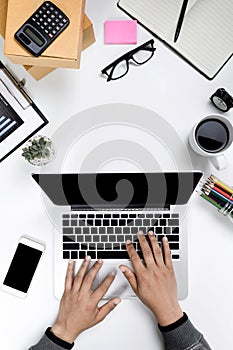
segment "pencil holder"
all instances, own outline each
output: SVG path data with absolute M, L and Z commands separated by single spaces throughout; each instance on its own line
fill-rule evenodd
M 228 216 L 231 222 L 233 223 L 233 204 L 228 203 L 221 209 L 219 209 L 219 212 L 225 216 Z M 233 196 L 231 196 L 231 199 L 233 203 Z
M 200 196 L 216 207 L 221 214 L 229 218 L 232 223 L 233 223 L 233 188 L 223 182 L 219 179 L 213 175 L 211 175 L 203 184 L 201 189 Z

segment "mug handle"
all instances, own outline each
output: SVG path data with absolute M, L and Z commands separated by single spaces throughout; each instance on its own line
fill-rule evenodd
M 227 168 L 227 161 L 224 155 L 223 154 L 215 157 L 208 158 L 217 170 L 222 170 L 226 168 Z

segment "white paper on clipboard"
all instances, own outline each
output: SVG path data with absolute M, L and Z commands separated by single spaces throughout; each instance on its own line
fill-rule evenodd
M 6 75 L 1 69 L 0 72 L 0 90 L 4 95 L 4 90 L 7 90 L 17 102 L 18 102 L 21 107 L 21 108 L 25 109 L 29 107 L 30 105 L 29 101 L 24 97 L 20 91 Z
M 15 150 L 47 124 L 48 121 L 30 98 L 23 88 L 22 86 L 0 61 L 0 162 L 10 155 Z

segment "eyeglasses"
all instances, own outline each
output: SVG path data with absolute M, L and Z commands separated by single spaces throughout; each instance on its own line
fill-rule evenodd
M 141 65 L 145 63 L 152 58 L 156 49 L 154 46 L 154 40 L 152 39 L 147 42 L 132 50 L 123 55 L 103 69 L 100 73 L 107 75 L 107 82 L 112 80 L 116 80 L 120 78 L 121 78 L 128 73 L 129 69 L 129 61 L 131 60 L 137 65 Z

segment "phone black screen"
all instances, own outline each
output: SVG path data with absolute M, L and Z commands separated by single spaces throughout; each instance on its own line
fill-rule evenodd
M 9 269 L 3 283 L 5 285 L 18 290 L 25 293 L 27 292 L 34 274 L 40 259 L 42 252 L 38 250 L 20 243 L 19 242 L 17 249 L 15 253 Z

